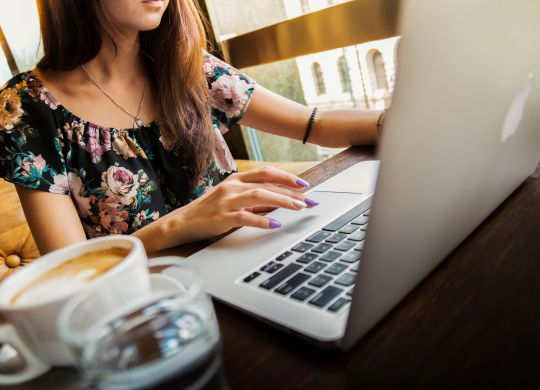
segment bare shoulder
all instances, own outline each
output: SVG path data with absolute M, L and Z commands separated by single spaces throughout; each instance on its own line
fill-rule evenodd
M 36 78 L 40 80 L 41 84 L 55 96 L 59 101 L 70 100 L 78 94 L 78 87 L 84 87 L 87 82 L 78 72 L 70 71 L 57 71 L 47 70 L 43 71 L 35 67 L 31 72 Z

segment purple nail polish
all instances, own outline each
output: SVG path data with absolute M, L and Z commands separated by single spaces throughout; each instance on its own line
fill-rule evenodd
M 305 199 L 305 203 L 310 206 L 315 206 L 319 205 L 319 201 L 318 203 L 316 200 L 306 197 Z
M 299 177 L 296 181 L 297 184 L 301 186 L 306 188 L 311 186 L 310 185 L 307 181 L 306 181 L 300 178 Z
M 282 227 L 282 225 L 279 221 L 271 219 L 269 223 L 269 226 L 274 229 L 277 228 L 278 228 Z

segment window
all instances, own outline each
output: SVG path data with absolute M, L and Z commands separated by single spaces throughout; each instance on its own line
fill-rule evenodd
M 0 2 L 0 25 L 4 34 L 5 40 L 10 49 L 13 58 L 12 59 L 19 71 L 25 71 L 33 68 L 42 54 L 42 49 L 40 46 L 40 38 L 38 16 L 36 4 L 36 0 L 20 0 L 13 2 Z M 6 53 L 0 47 L 0 86 L 13 76 L 7 61 Z
M 368 63 L 371 69 L 372 81 L 374 82 L 375 90 L 387 90 L 388 88 L 387 76 L 383 57 L 380 51 L 376 50 L 370 53 L 371 57 Z
M 339 57 L 337 63 L 338 71 L 341 84 L 342 92 L 344 93 L 348 93 L 352 92 L 350 73 L 349 68 L 346 57 L 343 55 Z
M 12 77 L 11 71 L 8 64 L 7 59 L 6 59 L 2 50 L 0 50 L 0 86 L 1 86 L 8 80 Z
M 321 68 L 320 63 L 316 62 L 312 64 L 312 73 L 314 81 L 316 93 L 320 96 L 326 94 L 326 88 Z

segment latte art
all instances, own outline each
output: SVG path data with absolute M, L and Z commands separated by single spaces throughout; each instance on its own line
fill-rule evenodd
M 104 274 L 124 259 L 130 251 L 129 249 L 117 247 L 109 247 L 111 248 L 102 249 L 89 252 L 68 260 L 51 269 L 28 283 L 10 299 L 12 305 L 29 303 L 34 304 L 53 299 L 78 290 L 91 281 Z

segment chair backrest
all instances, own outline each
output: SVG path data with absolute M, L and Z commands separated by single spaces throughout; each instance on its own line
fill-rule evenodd
M 14 186 L 0 178 L 0 281 L 18 269 L 39 256 L 39 252 L 26 222 L 25 216 L 16 191 Z

